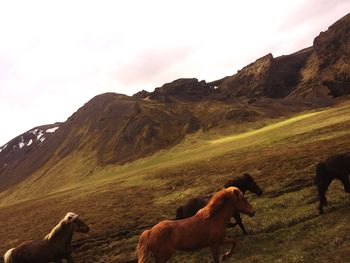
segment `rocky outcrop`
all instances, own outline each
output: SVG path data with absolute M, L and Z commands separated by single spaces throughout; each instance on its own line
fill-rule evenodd
M 311 52 L 311 49 L 307 49 L 290 55 L 273 58 L 272 54 L 269 54 L 259 59 L 245 67 L 236 74 L 225 79 L 218 89 L 227 96 L 232 98 L 239 97 L 244 97 L 257 98 L 261 97 L 278 98 L 283 98 L 289 95 L 297 87 L 300 77 L 300 70 L 304 65 Z
M 327 32 L 321 32 L 319 36 L 314 39 L 313 47 L 313 51 L 306 64 L 301 71 L 301 81 L 296 90 L 289 96 L 294 97 L 301 97 L 308 98 L 329 96 L 333 97 L 337 97 L 350 94 L 350 13 L 328 28 Z
M 167 102 L 179 100 L 186 101 L 199 101 L 205 98 L 210 94 L 215 92 L 215 86 L 210 83 L 206 83 L 204 80 L 200 81 L 194 78 L 188 79 L 179 79 L 169 83 L 164 84 L 163 86 L 154 90 L 154 92 L 150 93 L 149 98 L 154 100 L 161 101 L 165 101 Z
M 141 90 L 143 91 L 140 91 L 134 94 L 133 97 L 137 98 L 144 99 L 148 98 L 150 94 L 151 93 L 145 90 Z

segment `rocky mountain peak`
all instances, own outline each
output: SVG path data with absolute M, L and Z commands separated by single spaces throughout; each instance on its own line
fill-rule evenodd
M 186 100 L 184 101 L 198 101 L 203 99 L 209 95 L 210 93 L 214 92 L 215 88 L 211 83 L 207 83 L 203 80 L 199 81 L 195 78 L 181 78 L 169 83 L 164 84 L 162 87 L 156 88 L 153 92 L 149 94 L 149 98 L 154 100 L 161 101 Z

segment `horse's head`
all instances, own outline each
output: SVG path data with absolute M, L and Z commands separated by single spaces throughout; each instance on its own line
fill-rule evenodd
M 67 213 L 64 219 L 67 223 L 72 225 L 72 227 L 73 231 L 77 232 L 86 233 L 90 230 L 89 229 L 88 225 L 81 220 L 77 214 L 70 212 L 68 213 Z
M 54 241 L 60 240 L 68 238 L 70 241 L 72 237 L 71 233 L 74 232 L 72 231 L 86 233 L 89 231 L 89 227 L 81 220 L 79 219 L 77 214 L 70 212 L 65 215 L 65 216 L 51 231 L 44 239 L 48 240 L 53 242 Z
M 235 207 L 238 211 L 247 215 L 251 216 L 251 217 L 255 215 L 255 208 L 253 208 L 249 202 L 246 199 L 241 191 L 236 187 L 230 187 L 226 189 L 230 194 L 230 198 L 231 198 L 233 203 Z
M 246 189 L 252 192 L 253 193 L 258 194 L 256 195 L 261 196 L 263 194 L 263 190 L 258 186 L 250 174 L 244 174 L 242 177 L 245 183 Z

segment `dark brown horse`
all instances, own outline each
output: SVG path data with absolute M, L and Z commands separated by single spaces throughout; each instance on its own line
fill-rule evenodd
M 317 164 L 316 167 L 315 183 L 318 191 L 319 203 L 318 209 L 320 214 L 324 213 L 323 206 L 327 204 L 326 193 L 331 183 L 335 178 L 341 181 L 344 187 L 344 192 L 350 193 L 350 185 L 349 181 L 350 167 L 350 153 L 346 153 L 344 154 L 339 154 L 328 157 L 326 160 Z
M 240 190 L 235 187 L 229 187 L 218 192 L 214 195 L 206 206 L 200 210 L 192 217 L 181 220 L 170 220 L 162 221 L 150 229 L 143 232 L 140 237 L 137 249 L 139 263 L 144 263 L 154 257 L 157 263 L 164 263 L 168 261 L 175 250 L 189 250 L 210 247 L 212 252 L 215 263 L 219 263 L 219 250 L 222 243 L 229 243 L 232 245 L 231 250 L 224 254 L 224 258 L 232 256 L 236 241 L 231 238 L 225 238 L 227 224 L 228 224 L 233 213 L 238 211 L 254 217 L 255 210 L 247 201 Z
M 177 208 L 176 215 L 176 219 L 182 219 L 190 217 L 196 214 L 198 210 L 202 208 L 208 203 L 209 197 L 196 197 L 191 199 L 184 205 Z M 244 175 L 233 180 L 229 181 L 225 184 L 225 188 L 233 186 L 239 188 L 244 195 L 247 190 L 260 196 L 263 194 L 263 190 L 257 185 L 252 176 L 248 174 L 244 174 Z M 229 223 L 228 227 L 234 227 L 239 225 L 244 234 L 248 234 L 244 227 L 239 211 L 232 215 L 236 222 L 237 223 Z
M 89 231 L 89 227 L 81 220 L 78 217 L 75 213 L 70 212 L 60 221 L 44 239 L 40 240 L 24 242 L 18 246 L 7 251 L 4 256 L 4 263 L 44 263 L 53 262 L 58 263 L 62 262 L 62 259 L 66 259 L 68 263 L 72 263 L 73 261 L 71 254 L 72 249 L 71 247 L 71 243 L 73 232 L 79 232 L 86 233 Z

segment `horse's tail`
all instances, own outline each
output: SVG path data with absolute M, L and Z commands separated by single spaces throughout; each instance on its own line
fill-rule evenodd
M 322 182 L 323 180 L 321 178 L 323 178 L 327 176 L 327 166 L 325 162 L 319 162 L 316 166 L 315 183 L 317 186 L 320 181 L 320 179 L 321 179 Z
M 13 257 L 13 253 L 15 249 L 13 248 L 9 250 L 5 253 L 4 258 L 4 263 L 14 263 Z
M 140 237 L 139 240 L 137 248 L 138 263 L 144 263 L 151 262 L 152 258 L 152 253 L 148 246 L 148 242 L 147 241 L 149 237 L 150 230 L 147 230 L 143 232 Z

